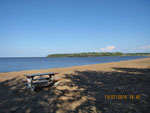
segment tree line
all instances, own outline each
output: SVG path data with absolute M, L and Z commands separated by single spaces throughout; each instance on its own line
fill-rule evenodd
M 141 56 L 150 55 L 150 53 L 129 53 L 115 52 L 88 52 L 86 53 L 75 53 L 61 54 L 51 54 L 46 56 L 49 57 L 91 57 L 106 56 Z

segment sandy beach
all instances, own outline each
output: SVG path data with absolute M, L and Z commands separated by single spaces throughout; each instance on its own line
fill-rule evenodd
M 59 68 L 39 70 L 33 70 L 16 72 L 0 73 L 0 96 L 1 94 L 0 103 L 0 112 L 5 113 L 15 112 L 16 113 L 47 113 L 51 112 L 56 113 L 54 112 L 61 113 L 73 112 L 86 113 L 107 113 L 114 112 L 118 113 L 122 112 L 123 113 L 127 112 L 134 113 L 148 113 L 150 110 L 150 92 L 149 88 L 150 84 L 150 58 L 141 59 L 125 61 L 91 65 L 79 66 L 63 68 Z M 59 72 L 59 74 L 55 77 L 63 79 L 61 84 L 57 87 L 53 86 L 45 88 L 40 88 L 33 92 L 26 89 L 24 84 L 22 81 L 24 74 L 47 73 L 45 72 Z M 119 98 L 124 96 L 123 95 L 127 96 L 127 98 Z

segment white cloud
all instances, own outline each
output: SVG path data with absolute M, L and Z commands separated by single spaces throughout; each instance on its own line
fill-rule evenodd
M 141 47 L 141 49 L 146 50 L 150 50 L 150 45 L 145 46 Z
M 112 51 L 117 47 L 113 46 L 108 46 L 104 48 L 101 48 L 99 49 L 103 52 L 111 52 Z

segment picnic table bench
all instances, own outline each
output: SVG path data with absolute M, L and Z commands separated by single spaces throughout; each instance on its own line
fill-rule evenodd
M 57 74 L 60 74 L 55 72 L 51 72 L 49 73 L 45 73 L 31 74 L 27 74 L 23 75 L 26 77 L 25 83 L 27 88 L 31 89 L 31 91 L 34 91 L 35 87 L 47 86 L 51 84 L 51 83 L 55 83 L 55 85 L 59 85 L 58 84 L 60 81 L 60 79 L 56 79 L 53 77 Z

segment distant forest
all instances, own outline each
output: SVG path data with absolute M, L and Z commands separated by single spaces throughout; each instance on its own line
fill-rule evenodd
M 97 52 L 89 52 L 85 53 L 76 53 L 62 54 L 51 54 L 46 57 L 91 57 L 106 56 L 145 56 L 150 55 L 150 53 L 129 53 L 115 52 L 99 52 L 101 53 Z

